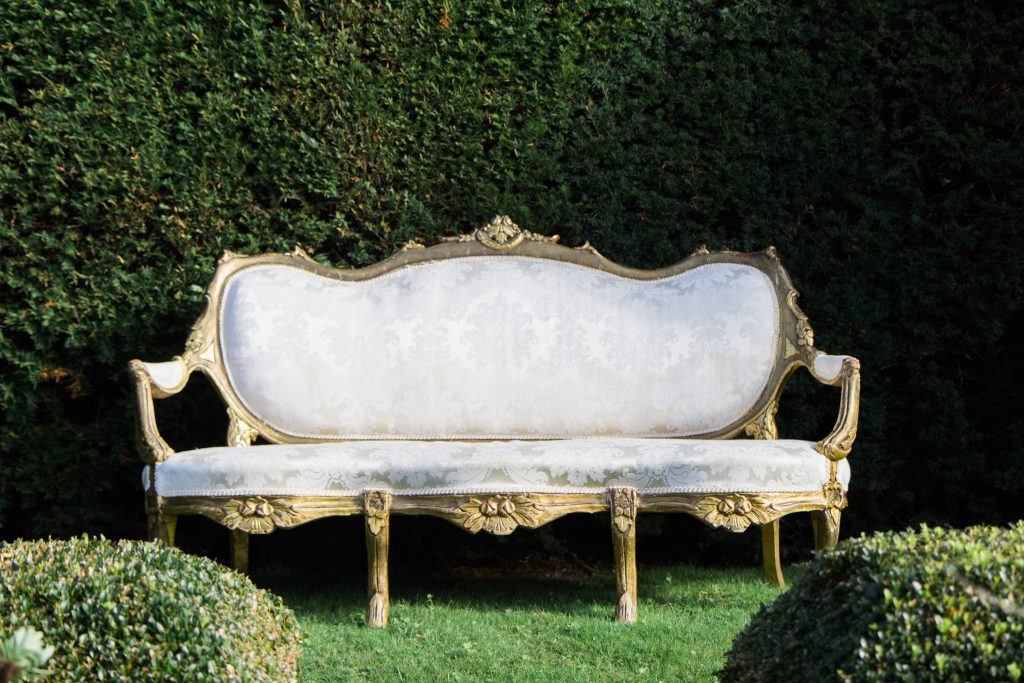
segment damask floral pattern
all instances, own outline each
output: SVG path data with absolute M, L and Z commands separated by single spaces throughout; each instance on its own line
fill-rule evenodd
M 712 263 L 660 280 L 640 281 L 565 262 L 506 256 L 458 258 L 415 265 L 366 281 L 338 281 L 282 264 L 243 268 L 227 282 L 221 308 L 221 351 L 232 386 L 252 413 L 278 430 L 292 435 L 331 439 L 562 438 L 580 436 L 689 436 L 713 432 L 741 418 L 755 405 L 773 369 L 778 339 L 778 299 L 769 277 L 750 265 Z
M 178 453 L 156 466 L 156 491 L 160 496 L 223 495 L 227 496 L 358 495 L 365 489 L 383 489 L 404 494 L 550 492 L 602 492 L 611 487 L 634 487 L 642 493 L 790 492 L 819 491 L 829 480 L 829 461 L 815 450 L 813 442 L 796 441 L 644 439 L 618 438 L 552 441 L 440 442 L 372 441 L 261 446 L 245 449 L 222 447 Z M 846 488 L 849 482 L 849 465 L 845 460 L 838 462 L 838 481 Z

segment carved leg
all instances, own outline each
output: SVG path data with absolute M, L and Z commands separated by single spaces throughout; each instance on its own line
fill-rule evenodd
M 833 507 L 823 511 L 812 511 L 811 516 L 816 550 L 821 550 L 836 544 L 838 540 L 840 525 L 840 517 L 841 511 L 837 508 Z
M 766 582 L 784 588 L 785 583 L 780 560 L 780 520 L 777 519 L 761 526 L 762 548 L 764 575 Z
M 633 488 L 611 488 L 609 492 L 614 558 L 618 600 L 616 608 L 616 620 L 621 623 L 631 624 L 637 621 L 637 577 L 635 552 L 637 500 L 637 491 Z
M 149 515 L 149 533 L 151 540 L 160 540 L 170 547 L 174 547 L 177 517 L 176 515 L 170 515 L 152 511 Z
M 371 490 L 364 493 L 364 508 L 365 530 L 368 564 L 368 603 L 366 619 L 368 626 L 375 628 L 383 628 L 387 625 L 389 606 L 388 576 L 387 569 L 390 523 L 391 494 L 387 491 Z
M 248 574 L 249 568 L 249 534 L 241 530 L 230 530 L 231 548 L 231 566 L 237 571 L 244 574 Z

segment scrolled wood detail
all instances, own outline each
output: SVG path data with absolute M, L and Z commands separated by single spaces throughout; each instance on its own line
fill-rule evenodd
M 762 411 L 749 423 L 744 428 L 745 434 L 754 439 L 765 440 L 773 440 L 778 438 L 778 432 L 775 417 L 779 408 L 777 400 L 773 399 L 767 403 Z
M 257 428 L 251 424 L 236 410 L 230 407 L 226 410 L 229 418 L 229 424 L 227 436 L 227 444 L 231 447 L 249 447 L 258 436 L 259 432 Z

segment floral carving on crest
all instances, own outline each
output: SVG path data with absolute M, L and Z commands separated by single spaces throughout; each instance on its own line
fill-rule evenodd
M 472 498 L 458 508 L 457 521 L 473 534 L 482 530 L 498 535 L 508 535 L 520 526 L 536 527 L 541 519 L 541 511 L 527 494 L 498 494 L 484 499 Z
M 477 241 L 491 249 L 502 251 L 512 249 L 526 240 L 553 244 L 558 242 L 558 235 L 549 237 L 537 234 L 521 228 L 506 215 L 502 215 L 494 218 L 486 225 L 468 234 L 445 238 L 444 241 L 463 242 L 470 242 Z

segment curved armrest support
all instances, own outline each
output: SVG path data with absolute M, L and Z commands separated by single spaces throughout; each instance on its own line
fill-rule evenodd
M 820 354 L 815 358 L 811 371 L 812 375 L 822 383 L 834 386 L 840 386 L 842 390 L 839 414 L 832 432 L 816 444 L 816 450 L 833 461 L 838 461 L 848 456 L 857 434 L 859 411 L 860 377 L 860 361 L 852 356 L 834 356 Z
M 139 360 L 130 360 L 129 369 L 135 386 L 136 438 L 136 445 L 140 456 L 144 462 L 151 465 L 165 460 L 175 452 L 159 434 L 156 422 L 153 399 L 168 397 L 181 391 L 184 387 L 190 374 L 189 369 L 179 357 L 163 363 L 146 363 Z

